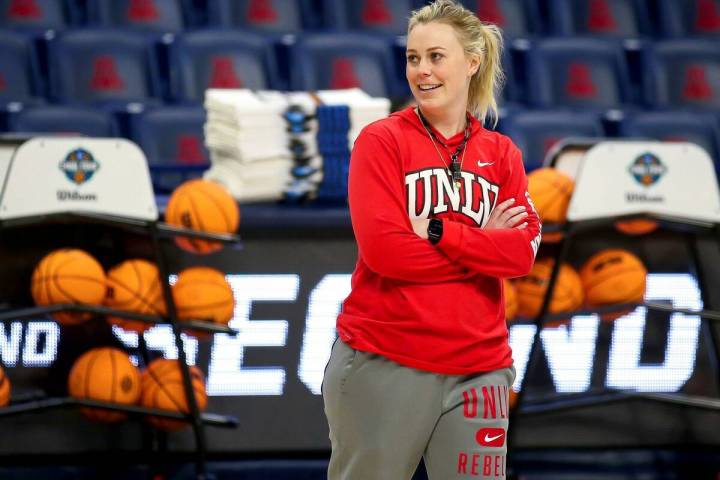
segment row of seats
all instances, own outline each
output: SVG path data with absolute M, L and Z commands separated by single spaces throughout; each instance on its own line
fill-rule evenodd
M 390 43 L 387 37 L 357 33 L 301 35 L 280 51 L 263 36 L 234 30 L 201 30 L 175 35 L 172 40 L 160 44 L 157 36 L 126 31 L 81 29 L 64 32 L 37 45 L 32 38 L 16 32 L 0 31 L 0 103 L 80 103 L 111 107 L 131 102 L 154 104 L 166 102 L 201 103 L 206 88 L 230 88 L 311 90 L 359 87 L 374 96 L 397 98 L 409 95 L 404 73 L 404 47 Z M 720 50 L 714 41 L 685 39 L 650 42 L 630 55 L 617 41 L 585 38 L 549 39 L 527 42 L 522 50 L 507 49 L 504 65 L 508 80 L 503 93 L 503 103 L 510 105 L 518 103 L 538 108 L 559 108 L 598 109 L 644 107 L 720 110 Z
M 51 106 L 30 108 L 11 115 L 9 125 L 10 132 L 35 133 L 78 133 L 91 136 L 125 136 L 136 142 L 144 151 L 151 167 L 156 172 L 156 188 L 160 191 L 171 190 L 182 175 L 169 176 L 168 170 L 178 169 L 202 170 L 210 161 L 203 141 L 204 109 L 198 106 L 157 107 L 122 118 L 100 110 L 80 107 Z M 703 147 L 720 167 L 720 120 L 711 114 L 682 112 L 642 112 L 628 113 L 618 124 L 608 124 L 599 114 L 550 110 L 514 111 L 501 118 L 498 130 L 510 136 L 523 151 L 526 168 L 531 170 L 540 166 L 547 151 L 558 141 L 567 137 L 595 138 L 600 137 L 632 137 L 657 139 L 667 141 L 690 141 Z
M 409 12 L 425 4 L 425 0 L 0 0 L 0 27 L 42 30 L 83 26 L 102 27 L 125 27 L 157 32 L 177 32 L 192 28 L 212 26 L 233 27 L 272 33 L 295 33 L 308 30 L 325 29 L 360 30 L 401 35 L 405 33 Z M 463 4 L 485 20 L 499 24 L 509 36 L 558 35 L 593 35 L 623 37 L 633 37 L 653 35 L 669 37 L 686 36 L 705 36 L 720 37 L 720 0 L 461 0 Z
M 718 170 L 720 170 L 720 118 L 710 113 L 697 113 L 682 111 L 650 111 L 626 112 L 618 122 L 609 121 L 604 117 L 592 113 L 572 112 L 552 110 L 534 110 L 510 113 L 500 119 L 497 130 L 511 137 L 523 153 L 526 169 L 531 170 L 540 166 L 549 150 L 559 141 L 568 137 L 588 138 L 607 137 L 652 139 L 664 141 L 679 141 L 695 143 L 705 149 L 712 158 Z

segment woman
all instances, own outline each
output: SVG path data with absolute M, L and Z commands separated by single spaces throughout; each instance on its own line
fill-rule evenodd
M 350 212 L 360 254 L 352 280 L 352 289 L 337 320 L 338 341 L 334 345 L 324 379 L 323 392 L 332 448 L 328 479 L 333 480 L 409 480 L 423 456 L 431 480 L 462 478 L 504 479 L 509 388 L 515 378 L 504 313 L 502 278 L 526 275 L 531 269 L 540 240 L 540 224 L 526 191 L 527 183 L 520 152 L 507 137 L 484 129 L 476 118 L 496 113 L 495 92 L 502 77 L 500 65 L 501 34 L 495 26 L 481 23 L 476 16 L 450 0 L 439 0 L 412 14 L 408 30 L 406 76 L 417 104 L 366 127 L 356 141 L 351 158 L 349 185 Z

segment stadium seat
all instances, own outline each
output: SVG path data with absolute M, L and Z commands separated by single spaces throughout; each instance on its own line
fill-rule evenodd
M 120 30 L 100 30 L 88 29 L 84 30 L 67 31 L 49 42 L 49 69 L 52 97 L 56 100 L 65 103 L 91 103 L 103 105 L 121 104 L 131 102 L 152 102 L 161 96 L 161 85 L 154 38 L 143 33 Z
M 620 124 L 620 135 L 626 137 L 640 137 L 651 138 L 666 141 L 687 141 L 695 143 L 704 148 L 713 158 L 717 165 L 720 164 L 720 120 L 710 113 L 702 113 L 671 111 L 664 112 L 645 112 L 628 115 Z
M 500 105 L 507 105 L 519 101 L 523 89 L 517 84 L 518 76 L 516 75 L 515 68 L 512 56 L 512 50 L 510 45 L 505 45 L 502 54 L 502 67 L 505 77 L 502 90 L 499 97 L 498 101 Z
M 55 133 L 78 134 L 96 137 L 113 137 L 118 135 L 117 123 L 111 114 L 94 108 L 59 106 L 44 106 L 25 109 L 10 116 L 9 123 L 9 131 L 23 133 Z
M 651 34 L 649 14 L 646 0 L 550 0 L 549 8 L 552 31 L 556 34 L 563 35 L 584 35 L 618 37 L 636 37 Z
M 156 32 L 178 32 L 192 24 L 192 0 L 86 0 L 88 20 L 91 25 L 124 28 Z
M 397 83 L 393 68 L 393 59 L 389 42 L 384 38 L 374 35 L 346 33 L 339 34 L 315 34 L 301 36 L 291 50 L 291 73 L 292 89 L 299 90 L 340 89 L 359 87 L 372 96 L 391 97 L 400 92 L 404 93 L 405 86 Z
M 331 28 L 400 35 L 406 34 L 409 15 L 416 6 L 413 0 L 355 0 L 351 1 L 337 0 L 322 0 L 326 25 Z
M 720 0 L 658 0 L 657 7 L 661 29 L 664 35 L 671 37 L 685 37 L 689 36 L 708 37 L 720 40 Z
M 617 41 L 586 38 L 574 38 L 572 39 L 547 39 L 535 43 L 526 54 L 527 86 L 530 103 L 541 108 L 561 108 L 599 109 L 618 108 L 634 101 L 627 62 L 621 45 Z
M 77 22 L 77 10 L 71 0 L 0 0 L 0 28 L 6 28 L 36 30 L 61 30 Z
M 712 110 L 720 110 L 720 52 L 717 41 L 684 39 L 657 42 L 645 49 L 644 58 L 645 90 L 649 104 L 657 108 L 670 108 Z
M 461 3 L 468 9 L 477 14 L 480 19 L 498 25 L 502 30 L 504 35 L 509 38 L 520 38 L 542 33 L 539 10 L 536 0 L 462 0 Z
M 36 103 L 40 100 L 42 90 L 39 63 L 36 49 L 31 38 L 25 35 L 8 31 L 0 31 L 0 105 L 4 106 L 11 102 Z
M 567 137 L 574 137 L 591 138 L 604 136 L 602 123 L 598 115 L 590 113 L 536 110 L 513 113 L 502 119 L 499 130 L 506 135 L 510 136 L 523 153 L 524 161 L 527 171 L 540 167 L 548 150 L 559 141 Z
M 230 30 L 204 30 L 178 35 L 170 45 L 171 82 L 174 95 L 177 99 L 193 102 L 202 102 L 206 88 L 231 88 L 274 89 L 278 88 L 277 65 L 271 44 L 265 37 L 250 33 Z
M 317 27 L 322 20 L 318 14 L 313 11 L 311 0 L 208 0 L 208 22 L 211 26 L 234 27 L 260 32 L 275 33 L 298 33 L 307 28 Z
M 130 138 L 142 148 L 147 158 L 151 171 L 156 192 L 168 192 L 187 179 L 200 176 L 202 171 L 209 167 L 209 155 L 204 143 L 204 134 L 203 129 L 206 117 L 205 110 L 199 106 L 174 106 L 153 108 L 130 117 Z

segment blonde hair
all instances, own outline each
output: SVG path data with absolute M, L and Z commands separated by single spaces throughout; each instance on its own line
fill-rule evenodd
M 431 22 L 439 22 L 447 24 L 453 27 L 458 36 L 466 55 L 477 55 L 480 60 L 480 66 L 471 79 L 468 94 L 468 110 L 484 122 L 489 113 L 493 118 L 496 124 L 498 115 L 497 96 L 504 80 L 504 76 L 501 65 L 501 55 L 503 44 L 501 30 L 496 25 L 483 22 L 473 13 L 452 0 L 437 0 L 411 14 L 408 26 L 408 35 L 418 24 L 427 24 Z

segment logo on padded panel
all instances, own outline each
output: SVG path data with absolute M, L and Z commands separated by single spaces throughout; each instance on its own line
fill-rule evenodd
M 99 163 L 96 161 L 90 152 L 82 148 L 77 148 L 69 153 L 60 164 L 60 168 L 65 174 L 68 179 L 78 185 L 80 185 L 91 179 L 94 174 L 100 167 Z
M 644 186 L 649 186 L 654 184 L 666 173 L 667 169 L 656 155 L 647 152 L 636 158 L 634 162 L 630 165 L 629 170 L 637 182 Z

